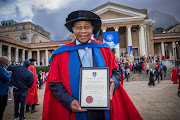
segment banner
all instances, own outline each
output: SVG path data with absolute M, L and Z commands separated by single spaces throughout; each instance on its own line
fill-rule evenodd
M 118 31 L 110 31 L 108 32 L 103 32 L 103 42 L 109 45 L 111 49 L 115 48 L 119 48 L 119 42 Z
M 132 46 L 128 46 L 129 48 L 129 56 L 133 56 L 133 53 Z

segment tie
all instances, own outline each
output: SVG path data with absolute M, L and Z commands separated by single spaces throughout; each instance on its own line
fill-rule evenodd
M 82 67 L 91 67 L 91 60 L 90 53 L 87 46 L 86 48 L 85 46 L 84 51 L 85 49 L 85 53 L 82 58 L 82 59 L 81 63 L 82 61 Z

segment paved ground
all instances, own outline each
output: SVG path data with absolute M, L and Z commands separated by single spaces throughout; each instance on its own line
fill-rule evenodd
M 165 81 L 160 81 L 160 83 L 156 83 L 155 87 L 151 86 L 150 88 L 147 84 L 147 81 L 134 81 L 126 82 L 124 83 L 124 87 L 133 102 L 144 120 L 180 120 L 180 97 L 177 96 L 178 85 L 176 84 L 172 84 L 171 80 L 163 80 Z M 25 113 L 25 117 L 29 120 L 41 120 L 42 118 L 42 109 L 44 92 L 45 85 L 44 88 L 39 90 L 38 89 L 39 101 L 40 105 L 36 107 L 39 111 L 35 113 Z M 13 101 L 8 101 L 8 104 L 5 111 L 4 116 L 4 120 L 12 120 L 13 118 Z

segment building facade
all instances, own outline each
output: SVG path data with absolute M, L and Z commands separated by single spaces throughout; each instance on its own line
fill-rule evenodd
M 122 55 L 123 52 L 129 52 L 128 46 L 132 46 L 133 52 L 133 56 L 129 56 L 129 57 L 133 57 L 132 62 L 134 59 L 134 57 L 137 58 L 145 56 L 154 56 L 154 51 L 153 34 L 152 25 L 155 22 L 147 18 L 147 10 L 143 9 L 136 9 L 125 6 L 120 5 L 108 2 L 109 3 L 107 3 L 92 10 L 92 12 L 93 12 L 97 14 L 101 17 L 102 23 L 101 29 L 99 32 L 99 36 L 95 39 L 102 41 L 103 41 L 103 32 L 112 31 L 118 31 L 119 37 L 119 48 L 115 48 L 115 57 L 119 59 Z M 72 40 L 76 39 L 73 36 Z
M 46 42 L 50 42 L 50 33 L 43 29 L 41 26 L 33 24 L 34 23 L 28 22 L 23 22 L 19 23 L 13 20 L 9 20 L 11 21 L 3 21 L 1 22 L 0 31 L 0 35 L 3 36 L 11 38 L 17 41 L 19 41 L 25 43 L 37 43 Z
M 13 39 L 2 36 L 0 36 L 0 56 L 7 56 L 9 59 L 10 63 L 13 62 L 18 63 L 16 64 L 22 63 L 23 60 L 32 58 L 36 59 L 36 65 L 38 66 L 42 65 L 47 66 L 49 65 L 49 59 L 51 56 L 54 50 L 58 48 L 58 47 L 67 43 L 71 41 L 63 41 L 51 42 L 37 43 L 33 43 L 29 44 L 14 40 Z
M 23 22 L 19 23 L 15 21 L 11 20 L 9 21 L 3 21 L 1 22 L 0 31 L 0 56 L 8 56 L 10 63 L 13 62 L 14 62 L 17 64 L 22 63 L 23 60 L 32 58 L 36 59 L 36 64 L 37 66 L 44 65 L 49 65 L 49 59 L 55 49 L 56 49 L 63 44 L 67 43 L 69 41 L 61 42 L 54 42 L 50 41 L 50 33 L 44 30 L 41 26 L 33 24 L 34 23 L 28 22 Z
M 176 26 L 168 30 L 167 33 L 159 34 L 153 34 L 152 26 L 155 22 L 147 18 L 147 10 L 143 9 L 137 9 L 108 2 L 108 3 L 102 5 L 92 10 L 94 12 L 100 16 L 102 21 L 102 25 L 100 30 L 99 35 L 96 39 L 102 41 L 103 41 L 103 32 L 110 31 L 118 31 L 119 39 L 119 48 L 115 48 L 115 55 L 118 60 L 123 57 L 121 53 L 128 53 L 129 51 L 128 47 L 132 45 L 133 52 L 133 56 L 128 56 L 130 63 L 135 59 L 133 58 L 138 58 L 146 56 L 151 56 L 157 59 L 161 59 L 180 60 L 180 25 L 176 25 Z M 64 41 L 54 42 L 50 41 L 50 33 L 46 31 L 40 26 L 34 24 L 30 22 L 17 23 L 17 22 L 12 20 L 10 21 L 2 21 L 0 28 L 0 56 L 7 56 L 11 62 L 21 63 L 23 60 L 27 59 L 32 58 L 36 59 L 36 65 L 48 65 L 48 61 L 54 50 L 60 46 L 71 41 Z M 76 38 L 72 33 L 72 41 Z

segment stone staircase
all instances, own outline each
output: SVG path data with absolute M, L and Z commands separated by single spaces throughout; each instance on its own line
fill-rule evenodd
M 149 81 L 149 75 L 147 75 L 146 70 L 147 69 L 141 71 L 143 72 L 139 74 L 139 72 L 138 72 L 134 74 L 134 71 L 131 71 L 129 81 Z M 164 73 L 163 76 L 163 80 L 171 80 L 171 68 L 168 68 L 165 79 L 164 77 Z M 154 71 L 156 64 L 154 63 L 149 63 L 150 69 L 153 69 Z M 160 76 L 159 77 L 160 79 Z

